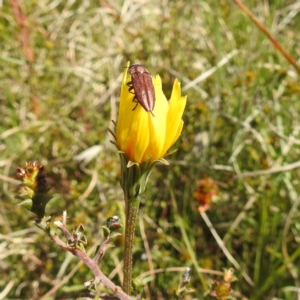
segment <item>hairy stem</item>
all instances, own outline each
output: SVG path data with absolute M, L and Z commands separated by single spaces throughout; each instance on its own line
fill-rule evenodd
M 125 233 L 124 256 L 124 274 L 123 289 L 126 294 L 130 295 L 131 293 L 132 270 L 132 265 L 133 247 L 135 234 L 136 222 L 138 211 L 140 201 L 138 197 L 133 199 L 125 199 L 126 207 L 126 222 Z

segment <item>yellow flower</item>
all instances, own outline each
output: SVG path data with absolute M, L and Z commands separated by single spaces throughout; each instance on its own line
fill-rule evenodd
M 181 133 L 183 125 L 182 116 L 186 103 L 187 96 L 181 97 L 181 93 L 180 82 L 176 79 L 174 83 L 170 102 L 168 102 L 162 90 L 162 86 L 161 79 L 158 75 L 152 79 L 155 90 L 155 96 L 156 100 L 153 114 L 144 110 L 140 104 L 136 105 L 133 101 L 134 95 L 130 93 L 127 84 L 131 79 L 127 74 L 128 68 L 124 69 L 120 100 L 119 115 L 116 128 L 116 141 L 119 151 L 124 152 L 130 161 L 139 165 L 146 161 L 154 162 L 164 157 L 169 149 L 177 140 Z

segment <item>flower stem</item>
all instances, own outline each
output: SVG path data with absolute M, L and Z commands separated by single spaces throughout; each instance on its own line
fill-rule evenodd
M 135 234 L 136 222 L 139 206 L 140 201 L 139 197 L 132 199 L 125 199 L 126 207 L 126 222 L 125 233 L 124 256 L 124 271 L 123 288 L 124 292 L 130 295 L 131 293 L 132 269 L 132 265 L 133 247 Z

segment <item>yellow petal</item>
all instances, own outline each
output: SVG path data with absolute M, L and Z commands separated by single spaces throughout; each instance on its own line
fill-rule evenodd
M 132 78 L 128 75 L 128 71 L 129 63 L 123 73 L 120 101 L 119 114 L 116 129 L 116 138 L 119 151 L 124 151 L 130 160 L 139 164 L 150 158 L 151 162 L 162 158 L 170 147 L 174 144 L 180 135 L 184 123 L 181 119 L 186 102 L 186 97 L 181 97 L 180 84 L 176 78 L 174 84 L 170 102 L 169 104 L 162 90 L 162 84 L 159 76 L 152 78 L 155 91 L 155 96 L 156 100 L 153 112 L 146 112 L 140 104 L 133 102 L 134 94 L 129 92 L 129 88 L 127 84 Z
M 125 68 L 123 75 L 120 101 L 119 114 L 116 129 L 116 137 L 119 150 L 125 152 L 129 159 L 134 162 L 141 163 L 147 149 L 149 145 L 149 138 L 150 134 L 149 129 L 149 118 L 151 118 L 151 113 L 144 110 L 141 105 L 137 104 L 133 102 L 134 94 L 129 92 L 129 88 L 126 84 L 130 81 L 130 77 L 127 76 L 127 72 L 128 68 Z
M 143 160 L 144 154 L 148 148 L 150 136 L 149 127 L 149 118 L 151 118 L 151 114 L 146 112 L 143 108 L 139 105 L 135 110 L 130 113 L 135 114 L 134 120 L 133 129 L 130 134 L 130 136 L 133 141 L 132 145 L 130 145 L 131 149 L 128 149 L 129 157 L 131 160 L 140 164 Z
M 185 108 L 187 97 L 181 97 L 181 92 L 180 83 L 177 78 L 174 82 L 172 93 L 169 105 L 169 109 L 167 117 L 167 126 L 165 143 L 164 148 L 164 154 L 166 153 L 171 146 L 175 143 L 179 136 L 181 132 L 183 125 L 182 116 Z
M 145 154 L 145 159 L 150 156 L 152 161 L 156 160 L 162 157 L 162 154 L 165 142 L 166 134 L 166 119 L 169 107 L 168 102 L 164 94 L 163 95 L 161 80 L 159 76 L 156 76 L 153 80 L 155 91 L 156 100 L 155 105 L 153 112 L 153 116 L 149 120 L 149 128 L 150 136 L 149 145 L 146 153 Z

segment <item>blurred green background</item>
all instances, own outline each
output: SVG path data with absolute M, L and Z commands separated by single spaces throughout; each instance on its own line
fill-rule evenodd
M 0 299 L 77 299 L 86 290 L 83 283 L 93 278 L 92 274 L 78 259 L 60 249 L 33 224 L 33 216 L 23 208 L 17 207 L 15 174 L 17 166 L 23 166 L 26 161 L 38 160 L 46 168 L 52 193 L 59 195 L 47 205 L 47 213 L 58 217 L 64 210 L 68 210 L 70 230 L 83 223 L 88 240 L 87 251 L 104 240 L 101 227 L 109 216 L 118 215 L 124 220 L 124 205 L 119 180 L 119 159 L 107 129 L 117 117 L 121 75 L 127 61 L 144 64 L 152 74 L 160 74 L 166 96 L 170 96 L 173 81 L 177 77 L 181 82 L 183 94 L 189 96 L 184 116 L 185 126 L 176 147 L 178 151 L 168 158 L 171 166 L 158 165 L 152 173 L 142 202 L 135 246 L 133 275 L 146 284 L 143 296 L 148 299 L 174 299 L 185 267 L 192 267 L 190 285 L 195 291 L 183 299 L 210 299 L 200 280 L 201 273 L 211 290 L 222 280 L 223 268 L 233 267 L 238 280 L 231 284 L 234 299 L 300 299 L 299 265 L 300 261 L 299 181 L 300 125 L 300 86 L 297 72 L 233 1 L 165 0 L 109 1 L 11 0 L 0 3 L 0 108 Z M 245 3 L 296 61 L 300 54 L 300 1 L 250 0 Z M 101 262 L 101 270 L 121 286 L 123 241 L 120 237 Z M 149 270 L 156 271 L 155 276 L 149 276 Z

